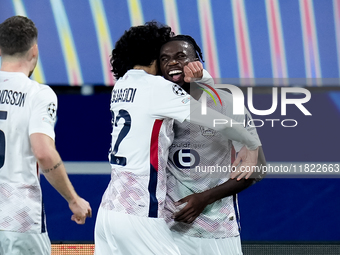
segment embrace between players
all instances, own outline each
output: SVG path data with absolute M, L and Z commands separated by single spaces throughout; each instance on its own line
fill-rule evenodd
M 199 101 L 203 90 L 190 80 L 213 86 L 213 80 L 203 67 L 199 59 L 203 60 L 201 50 L 190 36 L 173 36 L 171 28 L 151 22 L 141 26 L 129 28 L 117 42 L 112 52 L 111 61 L 112 71 L 117 79 L 112 95 L 110 109 L 112 113 L 113 132 L 109 157 L 112 169 L 111 180 L 105 192 L 98 212 L 95 230 L 95 254 L 222 254 L 242 254 L 239 232 L 239 218 L 237 200 L 237 193 L 248 187 L 262 177 L 243 179 L 252 173 L 232 173 L 238 180 L 230 179 L 230 173 L 224 173 L 216 176 L 194 172 L 194 166 L 231 165 L 232 147 L 239 153 L 234 165 L 237 166 L 242 161 L 243 166 L 251 166 L 257 163 L 266 164 L 255 127 L 213 127 L 213 119 L 227 119 L 232 118 L 238 122 L 243 122 L 245 116 L 232 115 L 232 95 L 226 92 L 218 90 L 224 105 L 215 105 L 212 99 L 207 98 L 207 115 L 202 116 Z M 118 91 L 134 91 L 133 100 L 117 100 Z
M 113 91 L 125 90 L 133 93 L 133 100 L 111 100 L 113 132 L 109 155 L 112 171 L 111 180 L 103 196 L 97 217 L 95 231 L 95 255 L 117 254 L 242 254 L 239 232 L 239 221 L 237 194 L 263 177 L 249 178 L 251 173 L 234 172 L 231 180 L 229 172 L 213 176 L 208 173 L 194 171 L 193 166 L 230 165 L 234 147 L 238 155 L 233 165 L 253 166 L 259 163 L 264 165 L 265 161 L 260 142 L 255 128 L 238 125 L 213 127 L 213 119 L 233 119 L 241 123 L 246 116 L 232 115 L 232 95 L 219 89 L 218 93 L 223 100 L 223 105 L 215 105 L 212 99 L 207 98 L 207 116 L 200 115 L 200 101 L 203 90 L 192 80 L 213 86 L 213 81 L 198 59 L 203 61 L 201 50 L 190 36 L 174 36 L 169 27 L 150 22 L 142 26 L 130 28 L 117 42 L 111 56 L 112 71 L 117 79 Z M 48 180 L 67 200 L 73 213 L 72 219 L 81 224 L 92 214 L 88 203 L 77 195 L 68 179 L 60 157 L 54 147 L 54 126 L 57 103 L 53 92 L 44 88 L 28 79 L 35 67 L 38 53 L 35 34 L 25 49 L 19 47 L 11 52 L 0 35 L 0 49 L 2 53 L 2 63 L 0 75 L 0 90 L 5 89 L 14 74 L 18 76 L 11 84 L 21 83 L 17 91 L 33 86 L 36 93 L 46 96 L 32 106 L 32 120 L 27 120 L 29 137 L 23 137 L 31 151 L 27 153 L 31 158 L 28 164 L 24 162 L 22 167 L 33 168 L 33 156 L 38 162 Z M 41 254 L 50 254 L 50 246 L 43 221 L 39 226 L 28 225 L 25 230 L 4 220 L 14 209 L 21 211 L 12 204 L 20 200 L 0 196 L 0 201 L 8 210 L 0 210 L 0 254 L 10 254 L 17 249 L 32 249 Z M 15 164 L 9 160 L 2 167 L 8 171 L 0 171 L 0 186 L 3 190 L 9 184 L 13 190 L 18 189 L 14 184 L 16 176 L 10 173 Z M 16 107 L 12 114 L 11 105 L 1 105 L 0 111 L 9 115 L 22 114 Z M 31 216 L 42 221 L 41 197 L 29 208 L 40 212 L 39 216 Z M 23 25 L 32 22 L 26 18 L 11 17 L 10 23 Z M 36 177 L 29 177 L 30 181 L 26 186 L 38 187 L 36 193 L 41 193 Z M 0 121 L 0 129 L 11 139 L 11 129 Z M 12 66 L 14 60 L 25 65 L 24 69 Z M 6 21 L 0 25 L 0 31 L 6 31 Z M 54 109 L 46 113 L 46 106 Z M 6 158 L 9 149 L 3 152 Z M 29 236 L 30 244 L 24 241 Z M 29 168 L 26 172 L 35 172 Z M 13 152 L 19 148 L 12 147 Z M 46 153 L 39 152 L 45 149 Z

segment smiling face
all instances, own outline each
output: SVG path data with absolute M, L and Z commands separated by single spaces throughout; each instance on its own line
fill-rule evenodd
M 185 65 L 186 65 L 190 62 L 197 60 L 197 58 L 193 46 L 185 41 L 175 40 L 167 43 L 162 46 L 160 53 L 160 62 L 159 60 L 161 72 L 164 78 L 177 84 L 181 86 L 185 83 L 184 80 L 184 73 L 183 69 Z

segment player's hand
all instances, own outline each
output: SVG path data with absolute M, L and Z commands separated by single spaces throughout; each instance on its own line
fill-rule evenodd
M 71 217 L 71 220 L 76 222 L 78 224 L 84 224 L 87 217 L 92 217 L 92 210 L 89 203 L 87 201 L 80 197 L 78 197 L 73 200 L 69 202 L 69 207 L 73 214 Z
M 244 145 L 241 150 L 238 153 L 237 157 L 232 166 L 233 171 L 232 172 L 230 178 L 233 179 L 237 177 L 239 177 L 237 179 L 238 181 L 245 177 L 245 179 L 248 179 L 256 169 L 255 166 L 257 165 L 258 153 L 258 148 L 255 150 L 248 150 Z
M 201 62 L 199 61 L 193 61 L 195 62 L 190 62 L 185 66 L 184 67 L 184 75 L 185 73 L 184 81 L 188 83 L 190 83 L 190 82 L 192 78 L 197 79 L 201 79 L 203 76 L 203 66 Z
M 187 203 L 184 208 L 180 210 L 180 211 L 173 214 L 172 218 L 176 221 L 187 223 L 189 224 L 193 222 L 200 214 L 208 204 L 204 193 L 196 193 L 188 196 L 182 199 L 175 203 L 176 207 L 182 204 Z

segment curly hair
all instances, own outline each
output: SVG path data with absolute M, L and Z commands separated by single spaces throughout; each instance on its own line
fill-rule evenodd
M 175 41 L 184 41 L 192 45 L 193 49 L 194 49 L 196 58 L 200 59 L 202 63 L 203 62 L 204 62 L 201 49 L 200 48 L 196 42 L 191 36 L 187 35 L 177 35 L 172 37 L 166 42 Z
M 35 25 L 31 20 L 26 17 L 20 16 L 12 16 L 4 21 L 4 22 L 0 24 L 0 47 L 2 55 L 13 55 L 19 53 L 24 53 L 28 51 L 36 41 L 38 36 L 38 31 Z
M 132 69 L 135 65 L 150 66 L 154 60 L 158 59 L 160 49 L 163 44 L 170 39 L 170 37 L 174 35 L 171 31 L 171 27 L 163 25 L 157 22 L 153 21 L 144 24 L 144 25 L 132 27 L 124 33 L 122 37 L 117 41 L 111 55 L 110 61 L 114 75 L 117 79 L 123 76 L 128 70 Z

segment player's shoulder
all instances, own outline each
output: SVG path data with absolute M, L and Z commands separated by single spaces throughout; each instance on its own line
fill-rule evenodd
M 166 80 L 164 77 L 156 75 L 157 76 L 151 75 L 148 77 L 150 86 L 152 86 L 152 90 L 158 93 L 168 93 L 172 91 L 172 92 L 174 92 L 169 94 L 179 96 L 183 96 L 187 95 L 186 91 L 179 85 L 170 81 Z
M 160 99 L 163 96 L 169 97 L 167 96 L 172 95 L 183 96 L 187 95 L 184 89 L 180 86 L 172 82 L 167 80 L 163 76 L 149 74 L 142 70 L 138 70 L 130 69 L 121 79 L 120 78 L 116 84 L 120 83 L 121 85 L 125 86 L 129 83 L 134 83 L 134 84 L 138 83 L 137 87 L 143 87 L 143 89 L 147 91 L 151 94 L 156 94 Z M 172 91 L 174 93 L 169 93 Z
M 174 83 L 171 82 L 167 80 L 163 77 L 159 75 L 147 75 L 146 78 L 151 84 L 155 84 L 156 85 L 168 87 L 173 85 Z
M 137 79 L 139 84 L 143 84 L 152 86 L 152 85 L 156 84 L 160 86 L 169 86 L 169 84 L 173 84 L 172 83 L 166 80 L 161 76 L 157 75 L 153 75 L 148 73 L 143 70 L 133 69 L 129 69 L 123 77 L 119 78 L 119 79 L 116 84 L 124 84 L 132 82 L 135 82 Z
M 52 88 L 48 85 L 39 83 L 35 81 L 32 81 L 34 85 L 35 85 L 37 90 L 42 93 L 47 94 L 55 95 L 55 93 Z
M 57 97 L 55 93 L 51 87 L 45 84 L 38 83 L 37 81 L 31 80 L 31 85 L 30 83 L 31 88 L 33 91 L 35 96 L 33 100 L 54 100 L 52 101 L 57 100 Z

